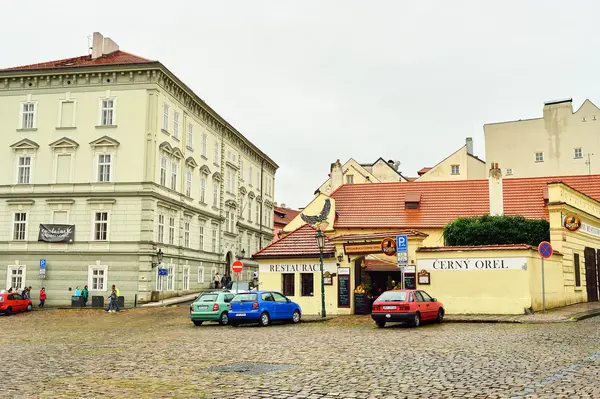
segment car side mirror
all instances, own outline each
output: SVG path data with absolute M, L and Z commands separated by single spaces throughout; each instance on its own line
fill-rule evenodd
M 291 303 L 291 300 L 288 298 L 286 298 L 286 302 L 289 303 Z
M 437 299 L 436 298 L 432 298 L 432 302 L 437 302 Z

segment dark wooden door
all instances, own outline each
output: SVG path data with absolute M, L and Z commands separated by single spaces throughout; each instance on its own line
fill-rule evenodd
M 588 302 L 598 301 L 598 267 L 596 257 L 596 249 L 586 247 L 584 251 L 585 266 L 586 274 L 586 282 L 587 294 Z

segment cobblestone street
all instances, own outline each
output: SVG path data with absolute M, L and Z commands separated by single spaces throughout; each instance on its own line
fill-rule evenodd
M 187 308 L 136 309 L 114 314 L 90 310 L 80 311 L 63 310 L 36 312 L 0 318 L 3 333 L 0 339 L 0 351 L 5 365 L 0 392 L 1 398 L 63 398 L 74 397 L 97 398 L 374 398 L 600 398 L 600 316 L 579 322 L 530 325 L 508 324 L 458 324 L 426 325 L 416 329 L 401 326 L 377 329 L 368 317 L 340 317 L 324 323 L 306 323 L 298 325 L 276 325 L 265 328 L 251 326 L 235 328 L 208 323 L 196 328 L 187 318 Z M 217 372 L 209 368 L 226 365 L 237 366 L 237 371 Z M 275 363 L 286 369 L 268 372 L 268 364 Z M 257 370 L 240 363 L 262 363 Z

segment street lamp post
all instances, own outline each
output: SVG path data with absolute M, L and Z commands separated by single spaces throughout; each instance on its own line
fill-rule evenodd
M 325 237 L 324 233 L 320 230 L 318 230 L 316 235 L 316 239 L 319 250 L 320 256 L 320 261 L 321 283 L 321 316 L 322 318 L 326 317 L 325 302 L 324 279 L 323 251 L 325 246 Z
M 237 255 L 236 256 L 237 260 L 241 261 L 245 256 L 245 251 L 243 248 L 240 253 Z M 238 278 L 236 279 L 238 280 L 236 286 L 236 294 L 238 293 L 240 277 L 241 271 L 240 273 L 236 273 Z

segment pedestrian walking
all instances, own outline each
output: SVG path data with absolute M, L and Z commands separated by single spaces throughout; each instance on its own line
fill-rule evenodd
M 47 296 L 45 291 L 45 287 L 42 287 L 39 294 L 40 303 L 38 306 L 39 308 L 43 308 L 44 306 L 45 301 Z
M 88 297 L 89 293 L 88 289 L 88 285 L 85 285 L 82 291 L 82 295 L 84 299 L 84 306 L 87 306 Z
M 81 292 L 79 286 L 76 286 L 74 293 L 74 296 L 81 296 Z
M 119 306 L 117 301 L 117 297 L 118 297 L 115 285 L 114 286 L 113 284 L 111 293 L 109 296 L 110 301 L 108 306 L 106 310 L 108 312 L 119 312 Z
M 219 284 L 221 279 L 219 273 L 217 272 L 214 277 L 214 288 L 217 289 L 219 288 Z
M 228 276 L 224 275 L 221 278 L 221 287 L 224 288 L 227 286 L 227 277 Z

